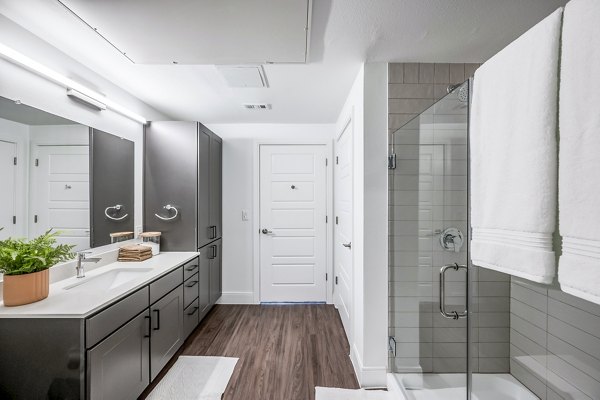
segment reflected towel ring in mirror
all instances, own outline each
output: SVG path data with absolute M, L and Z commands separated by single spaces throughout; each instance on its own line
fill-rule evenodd
M 119 212 L 123 207 L 122 205 L 118 204 L 117 205 L 109 207 L 106 208 L 104 212 L 106 217 L 111 220 L 118 221 L 122 220 L 128 217 L 128 213 L 120 217 L 114 217 L 109 214 L 109 210 L 113 210 L 117 212 Z
M 165 205 L 163 208 L 168 211 L 174 210 L 174 215 L 170 217 L 164 217 L 156 213 L 155 214 L 156 217 L 164 221 L 169 221 L 175 219 L 178 215 L 178 210 L 176 207 L 169 204 Z

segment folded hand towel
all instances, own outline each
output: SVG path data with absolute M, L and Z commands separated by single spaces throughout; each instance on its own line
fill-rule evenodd
M 118 261 L 126 262 L 131 261 L 143 261 L 148 259 L 152 257 L 152 250 L 150 247 L 143 245 L 127 245 L 119 248 Z
M 572 0 L 565 8 L 562 42 L 561 79 L 559 110 L 560 140 L 559 163 L 559 229 L 563 239 L 563 246 L 559 264 L 559 282 L 563 291 L 600 304 L 600 113 L 598 109 L 600 102 L 600 2 L 596 0 Z
M 552 247 L 552 237 L 555 227 L 557 196 L 557 140 L 558 68 L 562 12 L 562 8 L 557 10 L 505 48 L 480 67 L 475 74 L 470 136 L 471 156 L 471 222 L 472 228 L 471 256 L 473 264 L 543 283 L 551 283 L 555 274 L 555 257 Z

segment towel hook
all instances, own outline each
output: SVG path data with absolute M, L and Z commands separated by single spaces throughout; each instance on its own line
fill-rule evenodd
M 128 214 L 126 214 L 120 217 L 114 217 L 110 215 L 109 214 L 109 210 L 115 210 L 116 212 L 120 211 L 123 207 L 122 205 L 118 204 L 117 205 L 109 207 L 106 208 L 104 212 L 106 217 L 109 219 L 116 221 L 119 221 L 124 219 L 128 217 Z

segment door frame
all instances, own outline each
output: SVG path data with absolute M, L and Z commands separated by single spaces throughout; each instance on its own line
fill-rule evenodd
M 333 227 L 332 219 L 333 211 L 333 190 L 332 139 L 314 140 L 292 140 L 286 139 L 284 140 L 254 140 L 253 149 L 253 211 L 252 218 L 253 264 L 253 300 L 255 304 L 260 304 L 260 150 L 261 146 L 272 146 L 277 145 L 288 146 L 318 145 L 325 146 L 325 152 L 328 162 L 326 168 L 326 212 L 328 219 L 326 230 L 326 271 L 328 278 L 326 284 L 326 304 L 332 304 L 333 300 Z
M 351 211 L 352 219 L 352 234 L 351 241 L 353 244 L 355 240 L 354 207 L 355 172 L 354 155 L 354 136 L 355 132 L 354 117 L 354 107 L 352 107 L 349 114 L 344 120 L 344 122 L 336 133 L 333 142 L 333 150 L 335 153 L 335 145 L 347 129 L 350 129 L 351 136 L 350 149 L 352 157 L 351 169 L 352 177 L 352 185 L 351 189 L 352 205 Z M 349 325 L 348 330 L 346 333 L 349 343 L 353 343 L 352 340 L 354 336 L 354 324 L 355 306 L 354 302 L 355 286 L 355 264 L 354 251 L 351 255 L 352 265 L 352 273 L 350 285 L 349 308 L 350 306 Z M 332 186 L 335 194 L 335 173 L 332 182 Z M 335 298 L 333 295 L 333 286 L 332 289 L 332 303 L 337 306 L 335 303 Z M 335 250 L 332 248 L 332 257 L 335 257 Z M 335 213 L 335 202 L 333 205 L 333 213 Z M 334 265 L 333 274 L 335 274 L 335 262 Z M 333 240 L 335 240 L 335 236 L 333 236 Z

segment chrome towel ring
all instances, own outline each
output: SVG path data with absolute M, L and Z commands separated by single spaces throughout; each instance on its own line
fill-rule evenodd
M 170 217 L 164 217 L 156 213 L 155 214 L 156 217 L 164 221 L 169 221 L 175 219 L 178 215 L 178 210 L 176 207 L 169 204 L 166 205 L 162 208 L 168 211 L 174 210 L 174 215 Z
M 110 207 L 108 207 L 106 208 L 104 213 L 107 218 L 115 221 L 119 221 L 124 219 L 128 217 L 128 214 L 126 214 L 120 217 L 114 217 L 110 215 L 109 214 L 109 210 L 121 211 L 120 210 L 124 207 L 121 205 L 117 204 L 117 205 Z

